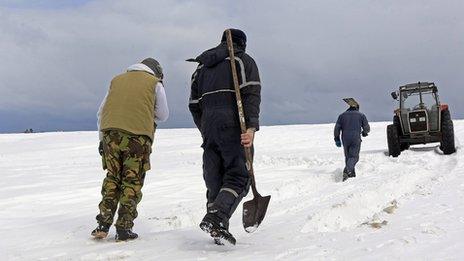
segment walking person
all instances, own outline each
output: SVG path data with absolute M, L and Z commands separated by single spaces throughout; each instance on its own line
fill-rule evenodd
M 122 241 L 134 239 L 139 236 L 132 231 L 134 220 L 137 216 L 137 204 L 141 201 L 142 195 L 141 191 L 146 173 L 150 168 L 150 156 L 157 122 L 167 121 L 169 113 L 163 82 L 163 72 L 159 62 L 152 58 L 147 58 L 140 63 L 130 66 L 125 73 L 118 75 L 112 79 L 111 84 L 97 114 L 100 138 L 99 152 L 102 157 L 103 169 L 107 170 L 106 177 L 103 181 L 101 193 L 102 199 L 99 205 L 99 213 L 96 218 L 98 223 L 97 228 L 90 234 L 100 240 L 108 235 L 109 229 L 113 222 L 116 210 L 118 209 L 118 217 L 115 223 L 116 231 L 116 241 Z
M 345 167 L 343 171 L 343 181 L 356 176 L 355 167 L 359 160 L 359 156 L 362 140 L 360 136 L 366 137 L 370 131 L 370 127 L 367 119 L 365 115 L 359 111 L 359 105 L 353 98 L 344 99 L 350 106 L 346 111 L 339 116 L 334 129 L 334 139 L 337 147 L 341 147 L 343 142 L 345 161 Z M 340 131 L 342 139 L 340 139 Z
M 235 240 L 229 230 L 229 220 L 242 199 L 248 192 L 250 184 L 249 174 L 246 165 L 245 152 L 243 146 L 252 148 L 255 132 L 259 129 L 260 95 L 261 87 L 259 73 L 254 59 L 245 52 L 247 40 L 245 33 L 237 29 L 231 29 L 236 64 L 238 75 L 247 131 L 241 134 L 238 112 L 226 38 L 226 30 L 223 34 L 219 45 L 204 52 L 196 58 L 189 60 L 200 63 L 192 76 L 191 91 L 189 106 L 194 121 L 201 133 L 203 140 L 203 176 L 207 189 L 206 196 L 207 200 L 206 213 L 200 224 L 201 229 L 212 236 L 217 244 L 222 244 L 221 238 L 234 244 Z

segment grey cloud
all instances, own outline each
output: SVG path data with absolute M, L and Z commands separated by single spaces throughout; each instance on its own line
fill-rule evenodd
M 153 56 L 160 60 L 166 72 L 166 87 L 172 115 L 170 120 L 162 127 L 178 127 L 193 126 L 187 108 L 190 76 L 196 66 L 183 61 L 217 44 L 224 27 L 241 27 L 249 37 L 248 51 L 255 58 L 260 70 L 263 86 L 262 124 L 332 122 L 339 112 L 345 108 L 341 98 L 347 96 L 357 97 L 370 120 L 390 120 L 394 105 L 388 94 L 399 85 L 420 80 L 435 81 L 441 88 L 442 99 L 450 104 L 455 117 L 464 117 L 463 92 L 461 86 L 464 61 L 464 22 L 460 15 L 464 5 L 462 1 L 333 1 L 203 1 L 92 1 L 79 7 L 56 10 L 1 8 L 0 77 L 0 131 L 11 130 L 8 115 L 24 115 L 25 126 L 28 118 L 38 118 L 49 123 L 43 129 L 89 129 L 95 119 L 95 113 L 112 77 L 129 65 L 148 56 Z

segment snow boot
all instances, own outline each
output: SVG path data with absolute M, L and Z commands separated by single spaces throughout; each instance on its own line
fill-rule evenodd
M 229 232 L 222 219 L 215 213 L 207 213 L 199 225 L 202 230 L 210 235 L 214 240 L 215 244 L 224 245 L 223 240 L 233 245 L 236 245 L 236 240 L 233 235 Z
M 342 180 L 343 182 L 347 180 L 348 178 L 352 178 L 356 177 L 356 175 L 354 171 L 353 172 L 345 170 L 344 169 L 343 176 L 343 180 Z
M 109 230 L 110 226 L 108 225 L 103 225 L 99 224 L 91 233 L 91 235 L 96 239 L 103 239 L 107 237 Z
M 353 172 L 352 171 L 349 175 L 349 178 L 353 178 L 356 177 L 356 173 L 354 169 Z
M 134 240 L 134 239 L 138 238 L 138 234 L 134 233 L 131 229 L 121 229 L 117 228 L 116 231 L 117 232 L 115 238 L 115 239 L 117 242 L 122 241 Z
M 214 238 L 214 243 L 217 245 L 224 245 L 224 244 L 221 240 L 220 238 Z

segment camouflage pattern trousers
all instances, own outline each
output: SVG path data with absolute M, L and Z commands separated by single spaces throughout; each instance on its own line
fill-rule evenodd
M 108 169 L 106 177 L 103 181 L 101 193 L 102 195 L 102 200 L 99 205 L 100 212 L 96 218 L 99 224 L 110 226 L 113 222 L 114 216 L 119 203 L 118 216 L 115 226 L 121 229 L 131 229 L 138 214 L 136 208 L 142 197 L 141 190 L 144 182 L 145 174 L 150 168 L 151 140 L 147 136 L 139 135 L 133 135 L 117 130 L 104 131 L 103 138 L 103 148 L 104 152 L 102 160 L 104 169 Z

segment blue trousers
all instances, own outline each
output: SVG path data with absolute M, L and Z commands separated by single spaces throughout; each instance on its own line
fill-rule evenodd
M 345 137 L 347 138 L 343 138 L 343 143 L 345 158 L 345 171 L 350 172 L 355 172 L 355 167 L 357 163 L 359 160 L 359 156 L 361 145 L 361 141 L 360 137 Z

